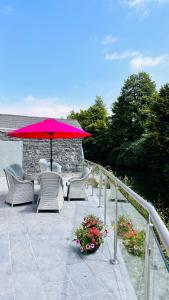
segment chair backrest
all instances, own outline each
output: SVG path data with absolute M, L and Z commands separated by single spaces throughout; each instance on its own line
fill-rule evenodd
M 40 185 L 40 189 L 41 197 L 48 197 L 48 198 L 52 197 L 57 197 L 60 185 L 62 184 L 62 177 L 58 174 L 54 172 L 48 171 L 39 174 L 38 178 Z
M 21 166 L 22 165 L 16 164 L 11 164 L 9 167 L 9 171 L 16 177 L 21 178 L 19 179 L 23 179 L 24 175 L 24 172 Z
M 39 162 L 40 171 L 43 172 L 48 171 L 49 170 L 49 166 L 47 160 L 45 159 L 40 159 Z
M 52 169 L 54 172 L 61 173 L 62 166 L 58 163 L 57 162 L 53 162 Z
M 80 177 L 80 179 L 85 179 L 83 178 L 89 177 L 87 176 L 91 173 L 91 169 L 87 168 L 89 167 L 84 167 L 82 171 L 82 173 Z

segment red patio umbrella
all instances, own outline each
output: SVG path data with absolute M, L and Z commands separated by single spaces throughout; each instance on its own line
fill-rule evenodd
M 8 136 L 12 137 L 28 139 L 49 139 L 50 141 L 50 156 L 51 172 L 52 170 L 52 161 L 53 163 L 52 154 L 52 143 L 53 139 L 64 139 L 81 138 L 88 137 L 92 135 L 88 133 L 81 129 L 75 127 L 56 120 L 54 119 L 46 119 L 44 121 L 32 124 L 10 132 L 9 131 Z

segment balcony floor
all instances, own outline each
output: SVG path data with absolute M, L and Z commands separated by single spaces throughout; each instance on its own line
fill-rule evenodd
M 114 266 L 110 262 L 111 255 L 113 252 L 113 231 L 106 240 L 104 244 L 95 254 L 88 256 L 83 256 L 72 240 L 75 228 L 79 226 L 85 214 L 94 213 L 99 216 L 102 216 L 102 209 L 98 209 L 97 197 L 89 196 L 87 201 L 65 201 L 64 205 L 60 213 L 36 213 L 33 204 L 11 207 L 4 203 L 7 188 L 5 178 L 0 178 L 0 299 L 3 300 L 61 300 L 102 300 L 136 299 L 124 265 L 121 258 L 120 264 Z M 88 191 L 90 195 L 90 188 Z

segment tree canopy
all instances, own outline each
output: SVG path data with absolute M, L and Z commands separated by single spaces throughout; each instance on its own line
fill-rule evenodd
M 89 108 L 85 110 L 81 110 L 77 113 L 73 111 L 72 110 L 68 117 L 69 118 L 78 120 L 84 130 L 85 130 L 92 134 L 92 137 L 83 140 L 84 152 L 85 155 L 88 159 L 99 162 L 103 162 L 106 149 L 105 144 L 105 140 L 108 128 L 108 113 L 105 105 L 102 98 L 98 96 L 96 96 L 94 104 L 89 107 Z
M 162 86 L 157 93 L 155 82 L 151 79 L 150 75 L 144 72 L 129 76 L 122 87 L 120 94 L 116 101 L 112 105 L 112 113 L 109 117 L 106 107 L 102 98 L 97 96 L 93 105 L 87 109 L 76 113 L 73 110 L 68 117 L 79 120 L 82 128 L 93 134 L 91 138 L 84 140 L 84 149 L 85 157 L 91 160 L 96 161 L 104 165 L 112 165 L 114 164 L 124 166 L 140 168 L 158 168 L 159 170 L 169 172 L 169 83 Z

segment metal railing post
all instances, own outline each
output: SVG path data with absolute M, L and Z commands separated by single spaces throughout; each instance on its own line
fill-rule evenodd
M 102 173 L 100 170 L 100 176 L 99 189 L 99 207 L 103 206 L 102 205 L 102 198 L 101 200 L 102 194 Z
M 107 211 L 107 182 L 105 177 L 104 193 L 104 224 L 106 225 Z
M 112 261 L 111 259 L 112 264 L 116 265 L 116 264 L 120 263 L 119 262 L 117 258 L 117 239 L 118 223 L 118 187 L 116 182 L 115 184 L 115 214 L 114 229 L 114 255 Z
M 92 186 L 92 197 L 94 194 L 94 183 L 95 179 L 94 172 L 93 170 L 92 177 L 93 181 Z
M 151 231 L 153 227 L 153 224 L 151 223 L 150 216 L 149 217 L 149 221 L 147 225 L 146 231 L 145 248 L 145 255 L 144 278 L 144 300 L 149 300 L 150 298 L 150 273 L 151 255 L 152 251 L 151 244 Z

